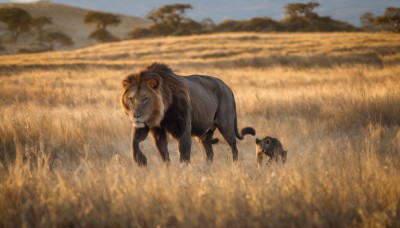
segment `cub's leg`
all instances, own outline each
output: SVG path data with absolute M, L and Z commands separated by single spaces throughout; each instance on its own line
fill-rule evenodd
M 272 165 L 273 163 L 273 159 L 275 159 L 269 156 L 266 157 L 268 157 L 268 161 L 266 162 L 266 166 L 268 166 L 268 167 Z
M 141 151 L 139 147 L 139 143 L 145 140 L 147 137 L 149 130 L 149 129 L 147 126 L 143 128 L 132 128 L 131 141 L 131 150 L 133 154 L 133 157 L 136 163 L 140 166 L 146 166 L 147 164 L 147 159 L 143 153 Z
M 286 161 L 287 155 L 287 151 L 283 151 L 282 154 L 282 163 L 284 164 Z
M 256 152 L 256 163 L 258 168 L 261 168 L 262 163 L 263 159 L 263 153 L 261 152 Z

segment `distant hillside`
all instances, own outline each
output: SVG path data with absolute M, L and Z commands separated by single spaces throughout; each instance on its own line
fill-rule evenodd
M 88 10 L 80 8 L 59 4 L 47 2 L 39 2 L 35 3 L 24 4 L 20 3 L 14 3 L 0 4 L 0 7 L 19 7 L 29 12 L 33 17 L 44 16 L 52 17 L 53 24 L 45 27 L 46 31 L 62 31 L 72 38 L 75 45 L 66 49 L 73 49 L 95 44 L 96 42 L 88 38 L 88 35 L 95 29 L 94 25 L 83 24 L 83 20 L 85 15 Z M 135 26 L 147 27 L 152 23 L 148 20 L 137 17 L 123 15 L 119 15 L 121 18 L 121 24 L 116 27 L 109 27 L 109 31 L 116 36 L 120 38 L 126 38 L 128 32 Z M 18 47 L 27 47 L 32 41 L 33 32 L 23 34 L 18 41 Z M 3 23 L 0 23 L 0 38 L 4 44 L 8 42 L 6 27 Z M 10 45 L 5 44 L 6 47 Z
M 189 66 L 204 67 L 215 66 L 233 69 L 239 67 L 271 67 L 280 66 L 300 68 L 305 67 L 314 67 L 321 68 L 345 65 L 359 64 L 379 67 L 400 64 L 400 35 L 389 33 L 341 33 L 225 33 L 176 37 L 168 37 L 132 40 L 102 44 L 70 51 L 58 51 L 49 53 L 27 54 L 0 56 L 0 76 L 2 70 L 19 69 L 30 69 L 58 67 L 73 68 L 92 66 L 96 67 L 127 68 L 131 66 L 142 66 L 155 61 L 167 63 L 174 66 Z

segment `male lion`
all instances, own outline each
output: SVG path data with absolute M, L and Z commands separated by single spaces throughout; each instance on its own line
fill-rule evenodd
M 231 148 L 234 162 L 238 159 L 238 151 L 236 145 L 236 138 L 241 140 L 245 134 L 255 135 L 255 130 L 250 127 L 243 128 L 240 135 L 238 131 L 236 109 L 234 96 L 230 88 L 222 80 L 210 76 L 194 75 L 182 77 L 177 75 L 165 64 L 154 63 L 137 73 L 129 75 L 122 81 L 123 91 L 121 102 L 123 110 L 133 124 L 131 140 L 131 148 L 134 159 L 139 166 L 147 166 L 147 160 L 139 147 L 139 143 L 145 139 L 150 131 L 156 146 L 164 162 L 170 161 L 167 145 L 167 133 L 177 140 L 181 162 L 190 163 L 192 136 L 197 137 L 204 148 L 208 161 L 212 162 L 213 158 L 212 144 L 219 140 L 212 137 L 217 127 Z
M 260 139 L 256 138 L 256 162 L 260 168 L 262 160 L 264 154 L 265 155 L 269 158 L 268 163 L 268 165 L 270 161 L 275 160 L 277 163 L 280 156 L 282 159 L 282 163 L 285 163 L 287 155 L 287 151 L 283 150 L 283 147 L 281 143 L 277 138 L 274 138 L 267 136 L 262 139 Z

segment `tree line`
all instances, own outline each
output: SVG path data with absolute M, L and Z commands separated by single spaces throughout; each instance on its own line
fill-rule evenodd
M 387 8 L 382 16 L 376 16 L 369 11 L 360 16 L 363 27 L 358 28 L 346 22 L 333 19 L 329 16 L 320 16 L 314 10 L 320 6 L 319 2 L 311 1 L 306 3 L 290 3 L 285 5 L 284 10 L 284 19 L 277 21 L 267 17 L 257 17 L 246 20 L 232 20 L 228 19 L 216 24 L 210 19 L 205 19 L 201 21 L 196 21 L 186 16 L 185 13 L 194 8 L 189 4 L 179 4 L 165 5 L 150 12 L 146 17 L 154 22 L 152 26 L 148 28 L 137 27 L 130 32 L 128 36 L 133 39 L 135 38 L 152 37 L 171 35 L 188 35 L 218 32 L 324 32 L 347 31 L 385 31 L 400 32 L 400 8 L 392 7 Z
M 290 3 L 284 6 L 284 19 L 277 21 L 267 17 L 257 17 L 246 20 L 224 20 L 217 24 L 208 18 L 201 21 L 194 20 L 186 16 L 186 12 L 193 9 L 192 5 L 188 4 L 175 4 L 165 5 L 150 11 L 146 17 L 154 23 L 149 27 L 137 27 L 128 33 L 127 38 L 132 39 L 173 35 L 177 36 L 182 35 L 189 35 L 222 32 L 308 32 L 355 31 L 385 31 L 400 32 L 400 8 L 392 7 L 387 7 L 383 15 L 375 15 L 370 12 L 366 12 L 359 17 L 363 27 L 358 28 L 346 22 L 333 19 L 328 16 L 320 16 L 314 10 L 320 6 L 318 2 L 313 1 L 306 3 Z M 44 50 L 53 50 L 56 45 L 65 46 L 73 44 L 72 38 L 60 31 L 58 32 L 47 32 L 45 27 L 52 24 L 52 18 L 46 16 L 42 16 L 34 18 L 25 10 L 16 7 L 0 8 L 0 21 L 6 25 L 10 36 L 10 43 L 15 44 L 22 33 L 32 30 L 37 34 L 33 41 Z M 110 26 L 118 26 L 121 22 L 121 18 L 115 14 L 92 11 L 88 11 L 85 16 L 83 22 L 96 25 L 96 29 L 88 37 L 102 43 L 103 42 L 118 41 L 119 38 L 110 33 L 107 29 Z M 3 48 L 0 44 L 0 50 Z
M 362 24 L 362 26 L 364 30 L 375 31 L 383 30 L 390 31 L 398 33 L 400 32 L 400 8 L 392 7 L 387 7 L 383 15 L 379 16 L 380 15 L 376 15 L 371 12 L 366 12 L 360 16 L 360 20 Z
M 73 43 L 72 39 L 67 35 L 59 31 L 55 32 L 45 32 L 44 26 L 52 24 L 52 18 L 44 16 L 33 17 L 26 11 L 20 8 L 14 7 L 8 8 L 0 8 L 0 21 L 6 25 L 10 35 L 10 40 L 8 41 L 12 44 L 16 44 L 18 39 L 20 35 L 31 30 L 35 30 L 36 36 L 33 40 L 35 45 L 39 46 L 41 50 L 54 50 L 55 46 L 58 45 L 65 46 L 72 45 Z M 30 50 L 26 49 L 20 49 L 19 52 L 30 52 Z M 5 48 L 0 45 L 0 49 L 3 50 Z

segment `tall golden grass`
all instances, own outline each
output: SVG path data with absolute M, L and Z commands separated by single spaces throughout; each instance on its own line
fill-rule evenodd
M 145 40 L 109 44 L 68 52 L 1 57 L 0 108 L 0 227 L 7 227 L 207 227 L 400 227 L 400 76 L 399 36 L 387 34 L 345 33 L 341 34 L 282 34 L 262 35 L 242 33 Z M 258 137 L 269 135 L 278 137 L 288 151 L 288 160 L 285 165 L 257 168 L 255 164 L 255 138 L 250 136 L 239 142 L 239 162 L 234 166 L 229 147 L 222 139 L 215 147 L 214 163 L 209 167 L 199 144 L 193 144 L 191 165 L 187 166 L 179 164 L 175 143 L 172 139 L 169 144 L 171 163 L 168 167 L 164 165 L 150 138 L 140 144 L 148 159 L 148 167 L 140 168 L 132 162 L 132 156 L 129 151 L 130 125 L 119 106 L 120 82 L 127 72 L 135 70 L 137 66 L 155 60 L 170 64 L 180 76 L 196 73 L 218 76 L 233 89 L 236 98 L 239 127 L 249 125 L 256 128 Z M 203 54 L 208 56 L 201 59 L 195 57 Z M 117 59 L 106 59 L 113 55 Z

